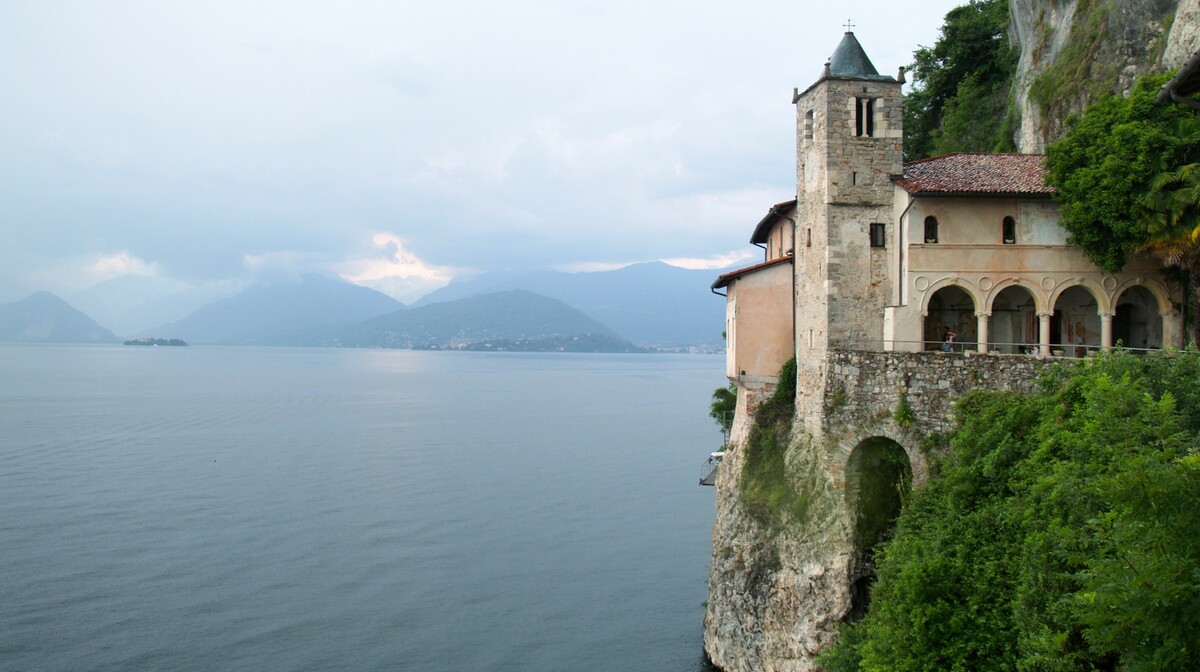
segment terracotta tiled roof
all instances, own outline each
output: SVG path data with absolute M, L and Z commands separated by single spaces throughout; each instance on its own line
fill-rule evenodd
M 752 273 L 784 263 L 790 263 L 794 260 L 792 256 L 786 256 L 729 272 L 721 275 L 711 285 L 712 290 L 720 289 L 727 286 L 740 277 Z
M 1010 154 L 956 153 L 904 164 L 903 177 L 896 182 L 910 193 L 927 195 L 976 194 L 1050 196 L 1053 190 L 1045 184 L 1044 156 L 1036 154 Z
M 767 242 L 767 238 L 771 228 L 778 219 L 790 211 L 794 210 L 797 203 L 796 198 L 773 205 L 757 225 L 749 241 L 753 244 L 763 244 Z

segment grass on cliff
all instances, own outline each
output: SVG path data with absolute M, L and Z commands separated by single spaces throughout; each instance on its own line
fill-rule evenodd
M 777 386 L 772 396 L 757 409 L 753 428 L 743 449 L 744 459 L 739 485 L 740 499 L 747 512 L 759 522 L 768 525 L 781 522 L 790 515 L 804 515 L 806 507 L 806 497 L 795 489 L 788 477 L 785 460 L 795 408 L 797 361 L 793 358 L 782 367 L 779 373 Z

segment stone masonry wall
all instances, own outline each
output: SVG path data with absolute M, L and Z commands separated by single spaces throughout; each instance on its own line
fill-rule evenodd
M 831 350 L 828 355 L 829 374 L 825 395 L 827 431 L 835 433 L 851 425 L 891 418 L 903 392 L 914 415 L 913 426 L 924 432 L 948 432 L 952 427 L 952 404 L 958 396 L 970 390 L 986 390 L 1032 392 L 1038 379 L 1055 360 L 1019 355 L 929 352 L 882 352 Z

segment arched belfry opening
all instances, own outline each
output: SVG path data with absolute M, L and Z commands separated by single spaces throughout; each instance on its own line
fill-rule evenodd
M 872 437 L 861 442 L 851 451 L 846 470 L 846 493 L 854 518 L 854 558 L 851 570 L 851 607 L 845 619 L 853 622 L 866 614 L 869 604 L 870 591 L 875 579 L 875 552 L 880 545 L 890 537 L 912 482 L 912 467 L 906 452 L 896 441 L 883 437 Z
M 963 343 L 973 343 L 976 338 L 977 328 L 976 307 L 972 296 L 958 285 L 939 288 L 930 299 L 928 304 L 923 333 L 923 350 L 937 350 L 946 338 L 948 332 L 954 332 L 954 350 L 958 351 Z

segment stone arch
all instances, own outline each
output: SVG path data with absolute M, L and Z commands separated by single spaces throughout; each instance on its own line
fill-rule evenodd
M 1111 312 L 1110 294 L 1099 284 L 1087 278 L 1074 278 L 1057 285 L 1048 297 L 1047 310 L 1052 310 L 1064 293 L 1076 288 L 1082 289 L 1088 292 L 1097 303 L 1098 312 Z
M 1138 352 L 1162 348 L 1164 343 L 1164 316 L 1170 313 L 1170 306 L 1165 314 L 1159 297 L 1142 283 L 1131 282 L 1114 293 L 1114 307 L 1112 323 L 1112 345 L 1120 345 Z
M 1016 279 L 1008 279 L 993 287 L 987 298 L 987 311 L 990 316 L 989 339 L 989 350 L 1007 354 L 1017 354 L 1027 352 L 1039 344 L 1040 324 L 1038 314 L 1045 311 L 1041 302 L 1044 298 L 1036 287 Z
M 1058 287 L 1052 295 L 1052 314 L 1050 328 L 1050 342 L 1053 353 L 1076 357 L 1085 357 L 1089 351 L 1097 351 L 1101 345 L 1102 322 L 1100 314 L 1109 312 L 1108 293 L 1082 278 Z
M 846 619 L 852 621 L 857 620 L 866 614 L 869 602 L 869 592 L 875 578 L 874 552 L 882 542 L 889 538 L 901 511 L 903 500 L 911 487 L 913 470 L 908 453 L 900 443 L 886 436 L 872 435 L 861 440 L 851 449 L 845 466 L 847 505 L 852 515 L 852 534 L 854 553 L 850 574 L 851 607 Z
M 1115 308 L 1119 303 L 1120 297 L 1129 289 L 1140 286 L 1156 298 L 1160 316 L 1168 316 L 1174 314 L 1175 308 L 1169 292 L 1165 285 L 1154 280 L 1143 278 L 1133 278 L 1120 283 L 1113 292 L 1113 299 L 1112 304 Z
M 981 304 L 985 306 L 987 310 L 991 311 L 996 298 L 1002 292 L 1012 287 L 1019 287 L 1024 289 L 1033 297 L 1036 311 L 1043 312 L 1047 310 L 1048 301 L 1045 293 L 1035 282 L 1019 277 L 1010 277 L 999 281 L 989 288 Z
M 923 294 L 921 312 L 923 319 L 922 333 L 923 349 L 936 349 L 943 340 L 947 329 L 955 331 L 957 335 L 955 341 L 962 343 L 974 342 L 977 332 L 977 321 L 976 314 L 978 307 L 982 305 L 981 298 L 975 288 L 963 283 L 957 278 L 945 278 L 930 285 Z

